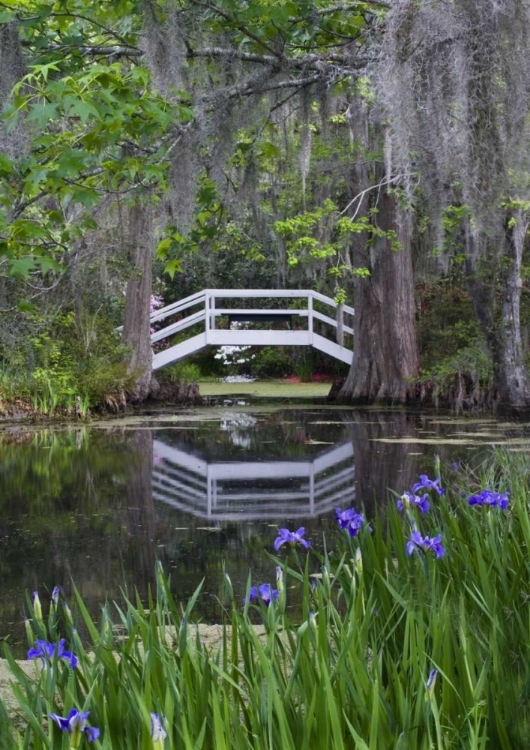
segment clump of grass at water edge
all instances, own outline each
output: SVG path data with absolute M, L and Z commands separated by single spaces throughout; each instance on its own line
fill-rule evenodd
M 530 727 L 530 524 L 528 479 L 523 459 L 498 453 L 478 475 L 464 469 L 438 479 L 424 476 L 405 495 L 397 496 L 377 517 L 365 519 L 360 508 L 337 511 L 337 532 L 322 556 L 308 546 L 303 530 L 281 530 L 271 551 L 271 581 L 249 581 L 245 601 L 233 596 L 230 580 L 225 578 L 232 609 L 227 610 L 217 645 L 203 643 L 200 630 L 192 624 L 197 591 L 183 611 L 175 602 L 161 566 L 157 570 L 157 590 L 146 606 L 139 600 L 104 607 L 97 625 L 76 593 L 74 616 L 57 590 L 44 616 L 38 596 L 28 602 L 28 640 L 34 668 L 26 673 L 6 649 L 16 707 L 0 708 L 0 749 L 5 750 L 91 747 L 112 750 L 181 749 L 309 750 L 351 748 L 363 750 L 450 748 L 505 750 L 528 747 Z M 302 608 L 289 607 L 294 587 L 302 594 Z M 82 641 L 77 628 L 88 633 Z

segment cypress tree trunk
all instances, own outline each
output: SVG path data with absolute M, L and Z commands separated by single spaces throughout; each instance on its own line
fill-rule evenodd
M 19 27 L 14 23 L 0 23 L 0 110 L 11 95 L 11 92 L 14 85 L 24 75 L 25 69 L 21 43 L 19 37 Z
M 356 252 L 355 265 L 369 267 L 370 277 L 355 277 L 354 286 L 354 354 L 351 369 L 337 399 L 339 403 L 367 403 L 377 401 L 393 403 L 404 403 L 414 396 L 415 388 L 411 381 L 418 376 L 418 351 L 415 321 L 414 291 L 411 252 L 410 216 L 401 208 L 393 196 L 385 191 L 377 201 L 378 212 L 375 216 L 378 228 L 384 231 L 395 230 L 401 246 L 398 250 L 393 248 L 391 239 L 386 236 L 373 237 L 371 245 L 362 255 Z
M 138 200 L 129 207 L 128 222 L 128 252 L 130 267 L 130 275 L 126 291 L 125 317 L 123 331 L 123 341 L 132 350 L 128 370 L 135 375 L 135 385 L 129 396 L 134 401 L 144 401 L 148 396 L 151 388 L 152 376 L 152 352 L 150 338 L 150 306 L 152 290 L 152 258 L 154 246 L 153 215 L 151 207 L 145 202 Z
M 496 306 L 496 275 L 492 266 L 495 261 L 491 260 L 489 266 L 484 259 L 492 256 L 491 240 L 484 232 L 468 229 L 466 235 L 466 252 L 467 284 L 474 311 L 484 334 L 493 361 L 495 381 L 500 409 L 520 414 L 530 410 L 530 386 L 524 364 L 520 320 L 520 303 L 522 286 L 521 269 L 524 244 L 529 222 L 521 210 L 515 216 L 509 215 L 505 217 L 506 232 L 498 234 L 497 242 L 501 244 L 500 263 L 500 280 L 499 287 L 502 291 L 502 302 L 500 312 Z
M 528 229 L 528 219 L 520 212 L 513 224 L 509 220 L 507 235 L 506 264 L 504 271 L 504 297 L 502 306 L 500 359 L 497 370 L 499 396 L 501 406 L 517 412 L 529 411 L 530 407 L 530 387 L 524 364 L 520 320 L 520 304 L 522 285 L 521 268 L 525 237 Z

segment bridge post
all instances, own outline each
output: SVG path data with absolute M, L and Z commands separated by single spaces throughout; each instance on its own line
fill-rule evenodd
M 343 328 L 344 324 L 343 305 L 341 302 L 337 307 L 337 313 L 336 317 L 337 323 L 336 339 L 336 343 L 343 347 L 344 344 L 344 333 Z
M 205 334 L 206 344 L 210 343 L 209 342 L 210 336 L 209 337 L 210 329 L 210 318 L 209 314 L 210 304 L 210 294 L 209 290 L 205 290 Z
M 216 318 L 215 314 L 216 302 L 215 294 L 212 294 L 210 298 L 210 308 L 209 315 L 211 315 L 210 326 L 210 330 L 215 330 L 216 328 Z
M 308 323 L 309 341 L 310 345 L 313 345 L 313 296 L 311 290 L 308 293 Z

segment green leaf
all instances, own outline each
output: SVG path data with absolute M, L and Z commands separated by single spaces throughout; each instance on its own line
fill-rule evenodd
M 30 271 L 34 270 L 36 266 L 35 258 L 32 256 L 21 257 L 23 258 L 12 259 L 9 264 L 9 273 L 11 276 L 25 279 L 29 276 Z
M 167 257 L 169 249 L 172 243 L 172 238 L 165 238 L 159 243 L 155 251 L 155 257 L 159 259 L 163 260 Z
M 42 273 L 45 274 L 51 271 L 58 272 L 60 271 L 62 267 L 56 260 L 49 256 L 43 256 L 35 259 L 35 265 L 39 267 Z
M 170 277 L 173 280 L 175 273 L 180 272 L 181 270 L 181 259 L 173 259 L 167 263 L 164 270 Z
M 34 313 L 37 309 L 35 305 L 25 300 L 23 300 L 18 303 L 18 309 L 22 312 L 30 313 Z
M 46 102 L 48 103 L 39 104 L 33 107 L 28 114 L 28 120 L 36 123 L 40 128 L 44 129 L 50 120 L 55 120 L 59 119 L 59 108 L 57 104 Z
M 9 174 L 14 172 L 14 168 L 12 163 L 8 156 L 4 153 L 0 153 L 0 173 Z
M 33 70 L 35 75 L 40 74 L 46 82 L 48 78 L 48 74 L 50 70 L 54 71 L 59 72 L 59 68 L 55 62 L 49 62 L 51 63 L 29 65 L 29 68 Z
M 73 104 L 68 114 L 71 116 L 77 115 L 83 124 L 87 123 L 91 116 L 95 118 L 96 120 L 101 121 L 102 119 L 101 115 L 97 107 L 93 103 L 79 98 L 79 101 Z

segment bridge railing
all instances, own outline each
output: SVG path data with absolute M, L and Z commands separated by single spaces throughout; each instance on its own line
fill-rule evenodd
M 312 344 L 315 319 L 335 329 L 335 338 L 338 344 L 343 345 L 344 334 L 353 335 L 353 327 L 346 323 L 345 317 L 354 316 L 354 309 L 348 305 L 338 304 L 331 298 L 311 290 L 288 290 L 266 289 L 255 290 L 237 289 L 207 289 L 160 309 L 151 315 L 151 323 L 159 322 L 173 315 L 180 315 L 195 307 L 200 309 L 153 333 L 151 337 L 152 342 L 156 342 L 183 331 L 192 326 L 204 322 L 207 344 L 209 337 L 209 333 L 218 330 L 217 319 L 223 317 L 242 320 L 246 319 L 248 323 L 283 319 L 287 316 L 307 318 L 307 330 Z M 287 307 L 251 308 L 219 306 L 218 302 L 230 300 L 261 299 L 266 298 L 291 300 L 298 299 L 307 301 L 307 306 L 296 309 Z M 328 307 L 334 312 L 334 317 L 325 314 L 315 307 L 315 302 Z

